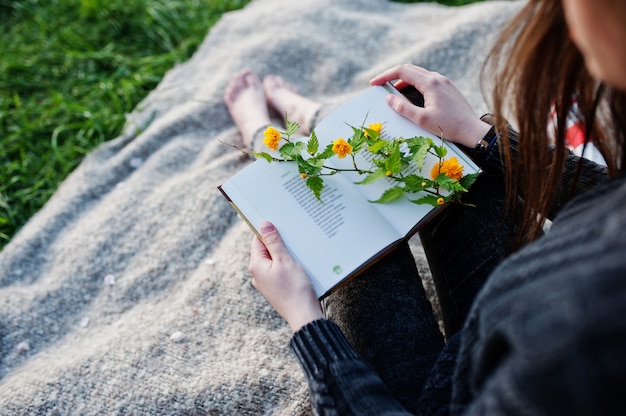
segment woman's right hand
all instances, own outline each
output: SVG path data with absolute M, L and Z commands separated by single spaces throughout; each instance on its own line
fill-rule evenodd
M 424 108 L 412 104 L 407 98 L 391 94 L 387 98 L 387 103 L 397 112 L 422 127 L 436 134 L 442 134 L 445 139 L 472 148 L 489 130 L 491 126 L 476 116 L 464 96 L 450 80 L 441 74 L 429 71 L 421 67 L 409 64 L 403 64 L 392 68 L 376 76 L 370 81 L 370 85 L 381 85 L 390 81 L 399 80 L 395 85 L 399 90 L 410 84 L 424 95 Z

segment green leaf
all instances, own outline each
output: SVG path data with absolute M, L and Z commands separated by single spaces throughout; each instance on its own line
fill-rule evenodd
M 405 192 L 416 193 L 433 186 L 434 182 L 428 179 L 412 174 L 414 175 L 408 175 L 401 180 L 405 183 Z
M 369 202 L 378 203 L 387 203 L 395 201 L 401 198 L 404 194 L 404 189 L 401 187 L 393 187 L 384 191 L 380 198 L 376 200 Z
M 377 167 L 382 169 L 386 172 L 387 170 L 385 166 L 386 166 L 387 160 L 386 158 L 379 158 L 377 159 L 372 159 L 372 163 Z
M 378 141 L 380 138 L 380 134 L 378 131 L 365 127 L 363 129 L 367 134 L 369 136 L 369 140 L 374 141 Z
M 312 191 L 317 199 L 321 201 L 321 193 L 323 189 L 324 185 L 323 180 L 321 177 L 317 176 L 309 176 L 306 180 L 306 184 L 308 188 Z
M 265 152 L 252 152 L 253 156 L 257 158 L 264 159 L 269 163 L 273 162 L 271 161 L 273 160 L 271 155 Z
M 439 206 L 438 202 L 436 201 L 440 198 L 439 196 L 431 195 L 427 195 L 422 197 L 415 200 L 411 200 L 411 203 L 412 202 L 419 205 L 426 205 Z
M 328 144 L 324 150 L 318 155 L 317 156 L 318 159 L 327 159 L 331 157 L 335 154 L 332 149 L 333 146 L 332 143 L 330 144 Z
M 296 159 L 298 164 L 298 168 L 300 173 L 305 173 L 310 176 L 317 175 L 322 171 L 321 166 L 322 165 L 318 166 L 320 161 L 314 160 L 315 163 L 311 163 L 311 159 L 305 159 L 299 155 Z
M 373 144 L 368 147 L 368 151 L 375 154 L 380 152 L 384 150 L 386 147 L 388 143 L 386 140 L 378 140 Z
M 299 129 L 300 127 L 301 126 L 297 123 L 289 120 L 288 121 L 287 114 L 285 114 L 285 118 L 286 130 L 285 134 L 289 137 L 295 135 Z
M 413 155 L 412 161 L 417 167 L 420 171 L 422 169 L 425 162 L 426 156 L 428 152 L 428 147 L 424 146 L 417 151 Z
M 422 136 L 418 136 L 407 140 L 409 150 L 412 155 L 412 161 L 420 171 L 424 164 L 426 156 L 429 150 L 434 143 L 431 139 L 428 139 Z
M 282 157 L 287 160 L 294 160 L 300 156 L 305 146 L 305 144 L 301 142 L 289 142 L 283 145 L 282 145 L 279 151 Z
M 323 167 L 326 160 L 327 159 L 320 159 L 317 157 L 312 157 L 305 160 L 310 165 L 320 169 Z
M 318 152 L 319 148 L 319 143 L 318 139 L 314 130 L 311 131 L 311 136 L 307 143 L 307 152 L 311 155 L 313 155 Z
M 359 152 L 365 143 L 365 136 L 362 129 L 351 126 L 353 133 L 352 137 L 347 140 L 347 141 L 352 147 L 352 152 L 355 153 Z
M 460 182 L 461 186 L 467 190 L 468 189 L 469 189 L 476 180 L 478 177 L 478 173 L 471 173 L 473 174 L 468 174 L 461 178 Z
M 442 173 L 435 179 L 436 184 L 442 188 L 451 192 L 465 192 L 466 190 L 457 180 L 449 177 Z
M 366 176 L 363 180 L 354 183 L 358 184 L 365 185 L 366 185 L 387 177 L 386 175 L 386 171 L 384 169 L 380 169 Z
M 295 150 L 298 154 L 299 155 L 303 152 L 306 146 L 304 142 L 300 141 L 298 141 L 294 143 L 294 152 Z
M 283 158 L 289 160 L 293 160 L 299 154 L 296 150 L 295 142 L 294 144 L 292 141 L 281 146 L 279 150 L 280 153 Z
M 447 148 L 443 146 L 433 146 L 434 149 L 436 153 L 439 158 L 444 158 L 447 154 Z
M 396 173 L 400 173 L 402 170 L 402 154 L 399 145 L 395 142 L 390 142 L 389 151 L 389 155 L 386 159 L 385 167 L 389 171 Z
M 430 147 L 434 146 L 434 144 L 433 139 L 422 136 L 415 136 L 405 140 L 407 144 L 410 148 L 417 147 L 421 147 L 425 146 L 430 148 Z

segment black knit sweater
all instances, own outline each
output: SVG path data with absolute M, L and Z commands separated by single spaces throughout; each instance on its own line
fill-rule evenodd
M 626 176 L 621 176 L 589 190 L 597 180 L 603 178 L 603 169 L 589 165 L 590 175 L 579 184 L 579 191 L 586 191 L 561 209 L 548 233 L 508 258 L 494 271 L 476 298 L 463 329 L 448 341 L 421 392 L 415 392 L 420 398 L 419 414 L 523 414 L 531 415 L 554 414 L 615 414 L 626 408 L 626 397 L 623 393 L 626 382 Z M 307 325 L 294 335 L 291 345 L 308 378 L 314 407 L 319 414 L 403 414 L 407 413 L 391 395 L 376 373 L 355 353 L 335 324 L 327 320 L 318 320 Z

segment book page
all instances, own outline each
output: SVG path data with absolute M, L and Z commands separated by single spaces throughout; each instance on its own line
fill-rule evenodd
M 416 205 L 406 197 L 391 203 L 381 204 L 369 202 L 379 198 L 385 190 L 394 185 L 393 180 L 382 180 L 366 185 L 356 185 L 363 177 L 354 172 L 344 172 L 331 176 L 323 176 L 324 188 L 321 198 L 323 202 L 318 201 L 298 172 L 296 163 L 258 160 L 226 181 L 220 188 L 252 229 L 258 230 L 262 220 L 269 220 L 276 225 L 292 255 L 306 270 L 319 297 L 400 240 L 412 233 L 422 221 L 437 211 L 431 205 Z M 354 133 L 351 126 L 360 127 L 375 123 L 384 124 L 382 138 L 425 136 L 440 141 L 435 135 L 419 127 L 390 108 L 384 100 L 389 93 L 398 93 L 392 86 L 371 88 L 329 114 L 315 129 L 321 149 L 340 137 L 347 139 Z M 479 169 L 454 145 L 450 143 L 448 157 L 454 154 L 467 169 L 464 174 L 475 172 Z M 326 162 L 338 168 L 353 168 L 353 159 L 349 156 L 343 159 L 332 158 Z M 358 166 L 368 169 L 371 165 L 368 151 L 354 156 Z M 433 156 L 425 164 L 422 176 L 428 177 L 437 158 Z M 423 195 L 415 194 L 410 197 L 415 200 Z
M 270 221 L 276 226 L 292 255 L 307 271 L 319 297 L 384 248 L 402 237 L 384 221 L 380 221 L 379 214 L 373 205 L 367 202 L 341 174 L 326 178 L 326 185 L 322 195 L 322 202 L 318 201 L 300 176 L 295 163 L 275 162 L 269 163 L 264 160 L 258 160 L 225 182 L 221 187 L 252 227 L 257 230 L 264 219 Z
M 346 140 L 353 135 L 351 126 L 360 127 L 375 123 L 383 123 L 383 128 L 380 138 L 387 139 L 402 137 L 408 138 L 416 136 L 431 137 L 437 144 L 441 144 L 441 139 L 397 113 L 386 104 L 385 97 L 392 92 L 399 94 L 396 89 L 390 90 L 382 86 L 371 88 L 361 95 L 336 109 L 326 117 L 322 121 L 314 130 L 322 147 L 342 136 Z M 417 205 L 405 197 L 400 200 L 385 204 L 371 203 L 401 235 L 406 236 L 422 218 L 428 215 L 434 208 L 429 205 Z M 373 201 L 378 199 L 386 189 L 395 185 L 394 180 L 388 179 L 365 185 L 353 185 L 367 200 Z M 452 144 L 448 143 L 448 157 L 456 156 L 464 167 L 464 174 L 475 172 L 479 169 L 462 151 Z M 371 153 L 364 151 L 355 156 L 357 166 L 365 168 L 371 168 Z M 435 156 L 429 155 L 424 166 L 424 170 L 421 176 L 430 177 L 430 171 L 438 160 Z M 332 158 L 333 165 L 339 168 L 351 168 L 353 163 L 350 157 L 342 159 Z M 352 172 L 341 172 L 352 183 L 360 181 L 364 177 Z M 419 193 L 410 196 L 411 199 L 417 199 L 423 195 Z M 418 172 L 403 172 L 406 174 Z

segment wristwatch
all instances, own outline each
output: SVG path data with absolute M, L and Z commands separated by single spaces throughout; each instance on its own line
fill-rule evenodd
M 486 152 L 490 146 L 490 142 L 482 138 L 476 144 L 474 149 L 479 152 Z M 489 137 L 491 136 L 491 132 L 494 128 L 492 127 L 489 132 L 485 137 Z
M 486 154 L 497 141 L 501 136 L 501 132 L 497 131 L 495 126 L 493 123 L 493 115 L 489 114 L 486 114 L 481 117 L 481 120 L 488 123 L 492 125 L 490 129 L 485 135 L 485 136 L 478 141 L 473 149 L 479 154 Z

